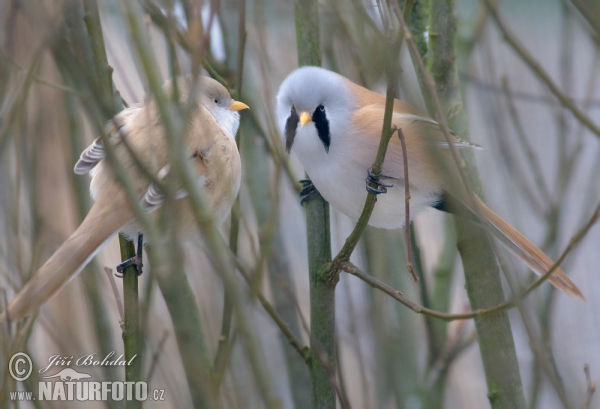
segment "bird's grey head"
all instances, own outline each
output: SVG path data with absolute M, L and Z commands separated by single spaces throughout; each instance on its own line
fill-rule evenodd
M 228 133 L 234 139 L 240 124 L 240 116 L 237 111 L 249 108 L 246 104 L 234 100 L 226 88 L 221 84 L 215 80 L 207 76 L 203 75 L 198 79 L 199 83 L 194 85 L 194 78 L 190 75 L 185 75 L 177 78 L 177 82 L 170 81 L 166 81 L 164 88 L 167 95 L 172 95 L 176 82 L 180 102 L 184 103 L 188 101 L 190 96 L 190 92 L 194 92 L 194 100 L 204 106 L 214 118 L 220 127 Z
M 238 101 L 235 101 L 225 87 L 214 79 L 207 77 L 203 77 L 200 86 L 202 95 L 200 101 L 213 116 L 218 124 L 225 129 L 234 139 L 240 124 L 240 116 L 237 111 L 248 108 L 248 106 Z
M 299 68 L 291 73 L 281 84 L 277 97 L 277 115 L 279 128 L 286 141 L 286 150 L 290 152 L 299 127 L 314 125 L 315 130 L 325 149 L 328 153 L 332 140 L 332 130 L 334 134 L 340 132 L 347 127 L 349 117 L 354 108 L 350 92 L 342 76 L 320 67 L 309 66 Z

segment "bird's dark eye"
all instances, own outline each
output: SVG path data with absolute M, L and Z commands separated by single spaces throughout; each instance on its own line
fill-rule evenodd
M 217 98 L 213 98 L 213 102 L 216 104 L 219 104 L 219 99 Z
M 326 111 L 325 110 L 324 104 L 323 106 L 322 104 L 318 106 L 318 109 L 322 112 Z

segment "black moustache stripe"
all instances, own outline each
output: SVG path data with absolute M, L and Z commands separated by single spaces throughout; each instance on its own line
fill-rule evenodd
M 289 153 L 292 147 L 296 133 L 299 121 L 299 117 L 294 107 L 292 106 L 290 115 L 286 122 L 285 128 L 285 132 L 286 152 Z
M 329 150 L 331 139 L 329 127 L 329 122 L 326 116 L 325 109 L 323 105 L 319 105 L 312 115 L 312 120 L 315 124 L 318 134 L 319 139 L 321 140 L 328 154 Z

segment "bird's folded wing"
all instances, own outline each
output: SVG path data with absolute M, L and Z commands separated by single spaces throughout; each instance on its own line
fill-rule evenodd
M 432 143 L 441 147 L 449 147 L 449 143 L 444 137 L 441 127 L 437 122 L 429 118 L 410 114 L 394 113 L 394 117 L 400 118 L 404 121 L 407 121 L 412 124 L 423 128 L 423 130 L 428 130 L 430 131 L 425 133 L 432 136 Z M 460 138 L 450 129 L 450 135 L 452 139 L 452 142 L 456 148 L 464 148 L 481 149 L 481 146 L 464 140 Z
M 79 175 L 83 175 L 90 172 L 107 154 L 102 142 L 102 138 L 98 137 L 92 143 L 89 147 L 84 150 L 74 168 L 74 172 Z M 135 104 L 122 111 L 111 120 L 107 125 L 105 132 L 108 136 L 111 144 L 116 145 L 121 141 L 123 133 L 121 131 L 128 121 L 134 118 L 143 108 L 145 104 Z
M 165 199 L 164 194 L 156 183 L 152 182 L 141 200 L 140 205 L 144 211 L 150 212 L 155 210 L 161 206 Z M 167 165 L 158 172 L 157 178 L 161 181 L 165 179 L 169 173 L 170 169 L 170 165 Z M 175 199 L 177 200 L 185 198 L 189 194 L 183 189 L 179 189 L 175 195 Z M 196 181 L 199 185 L 204 185 L 205 181 L 205 174 L 198 174 Z M 196 170 L 202 170 L 197 166 L 195 166 Z M 195 157 L 191 158 L 195 160 Z

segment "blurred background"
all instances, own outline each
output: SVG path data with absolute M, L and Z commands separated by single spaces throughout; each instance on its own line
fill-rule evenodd
M 89 178 L 74 175 L 72 169 L 82 150 L 97 136 L 101 122 L 90 107 L 92 89 L 73 73 L 84 67 L 64 50 L 77 47 L 78 13 L 87 1 L 50 1 L 4 0 L 0 2 L 0 231 L 0 287 L 3 306 L 78 225 L 89 207 Z M 472 141 L 484 148 L 475 154 L 488 205 L 556 260 L 600 203 L 600 147 L 597 136 L 575 118 L 505 41 L 482 1 L 456 0 L 456 63 Z M 207 46 L 203 56 L 209 73 L 237 89 L 241 67 L 242 88 L 237 97 L 252 108 L 241 113 L 240 148 L 243 164 L 243 180 L 239 198 L 239 261 L 250 274 L 260 278 L 259 291 L 304 345 L 309 345 L 309 291 L 305 213 L 299 202 L 297 181 L 305 174 L 296 157 L 286 155 L 275 125 L 274 108 L 278 85 L 297 65 L 293 2 L 248 0 L 245 5 L 245 41 L 240 48 L 240 1 L 212 0 L 195 7 L 202 18 L 201 37 Z M 342 272 L 336 289 L 337 381 L 352 408 L 489 408 L 490 404 L 473 321 L 445 323 L 425 318 L 354 277 Z M 598 273 L 600 229 L 596 225 L 562 265 L 587 298 L 586 302 L 571 299 L 544 283 L 525 300 L 526 318 L 516 308 L 509 312 L 527 404 L 530 408 L 600 408 L 600 399 L 589 400 L 584 365 L 589 364 L 592 380 L 600 374 L 600 280 Z M 6 394 L 11 390 L 37 390 L 37 372 L 27 383 L 15 385 L 6 373 L 7 360 L 15 351 L 27 351 L 37 369 L 46 366 L 51 355 L 77 356 L 123 351 L 119 311 L 115 297 L 123 297 L 119 278 L 116 294 L 103 267 L 114 268 L 121 260 L 116 237 L 77 278 L 27 322 L 2 336 L 2 407 L 81 407 L 79 402 L 10 402 Z M 600 7 L 595 0 L 499 0 L 500 17 L 561 91 L 599 127 L 600 123 Z M 451 216 L 432 209 L 414 220 L 423 281 L 416 285 L 405 269 L 403 232 L 368 228 L 351 261 L 420 305 L 429 299 L 432 308 L 458 313 L 470 310 Z M 219 394 L 223 408 L 271 408 L 265 388 L 270 388 L 283 408 L 311 408 L 310 378 L 306 364 L 240 277 L 251 340 L 262 360 L 258 368 L 240 338 L 232 335 Z M 382 66 L 386 53 L 379 2 L 356 0 L 319 1 L 319 18 L 323 65 L 366 87 L 384 93 L 386 84 Z M 167 306 L 153 276 L 151 263 L 145 263 L 140 285 L 143 325 L 142 377 L 153 388 L 165 389 L 165 402 L 144 402 L 145 408 L 178 408 L 193 407 L 185 370 Z M 131 1 L 164 81 L 178 70 L 189 72 L 197 54 L 180 43 L 182 37 L 194 44 L 197 27 L 189 17 L 190 1 Z M 116 0 L 98 1 L 103 39 L 116 90 L 126 103 L 142 102 L 147 91 L 147 67 L 141 64 L 128 9 Z M 220 344 L 223 309 L 223 280 L 207 257 L 199 240 L 184 241 L 185 270 L 196 300 L 209 357 L 213 360 Z M 401 54 L 400 96 L 409 102 L 425 109 L 411 57 L 404 45 Z M 427 60 L 428 1 L 416 0 L 409 24 L 423 56 Z M 353 229 L 353 221 L 331 209 L 332 250 L 335 255 Z M 124 380 L 123 368 L 87 368 L 94 380 Z M 523 286 L 534 276 L 517 260 L 509 259 L 510 270 Z M 123 407 L 121 402 L 87 402 L 86 407 Z M 550 365 L 560 377 L 551 383 L 544 368 Z M 228 221 L 221 231 L 227 239 L 232 224 Z M 560 398 L 556 388 L 566 391 L 566 401 Z M 261 376 L 269 381 L 266 387 L 256 380 Z

